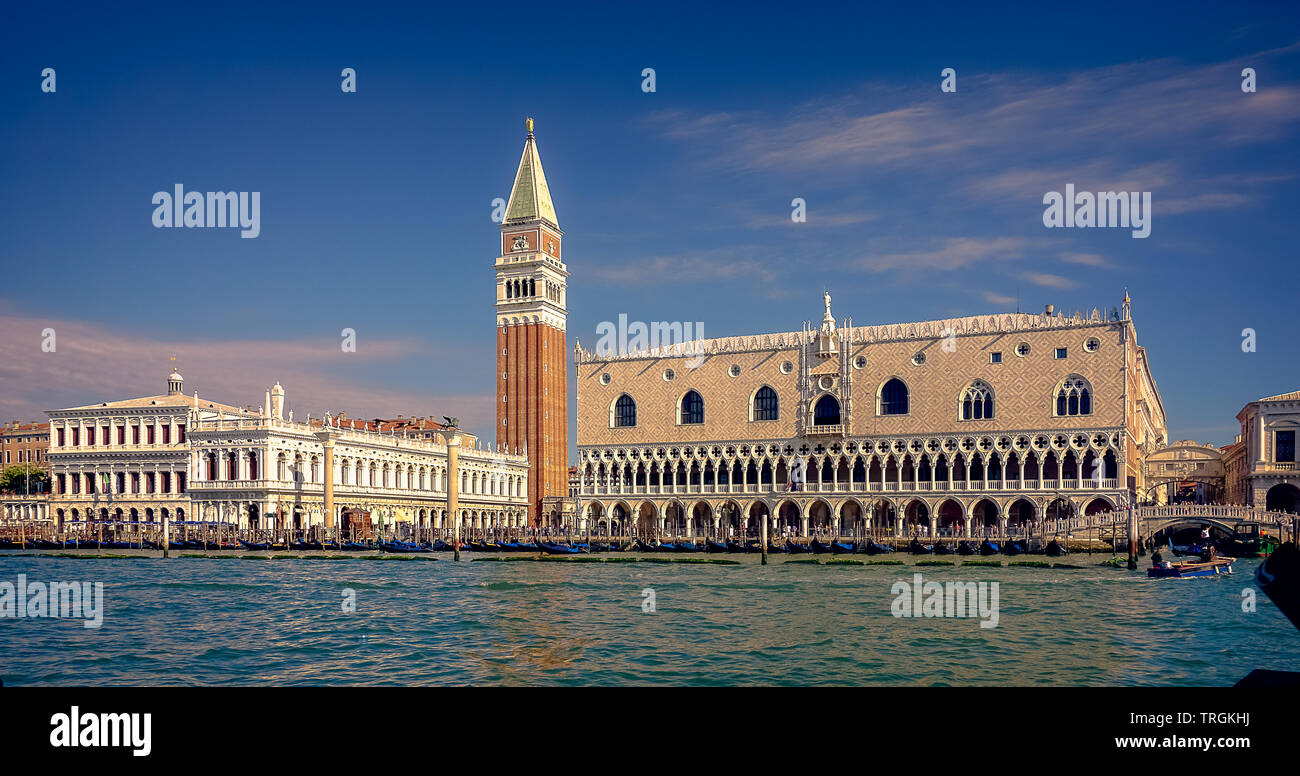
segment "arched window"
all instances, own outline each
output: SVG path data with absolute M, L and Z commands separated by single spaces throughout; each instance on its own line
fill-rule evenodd
M 704 404 L 701 395 L 692 389 L 683 396 L 680 407 L 680 424 L 704 424 Z
M 979 420 L 990 419 L 994 417 L 994 396 L 992 388 L 985 382 L 981 380 L 975 380 L 963 393 L 961 399 L 961 420 Z
M 840 425 L 840 406 L 838 400 L 828 394 L 821 397 L 814 406 L 814 426 Z
M 1055 414 L 1061 416 L 1091 415 L 1093 394 L 1091 385 L 1086 379 L 1078 375 L 1070 375 L 1059 386 L 1056 393 Z
M 898 378 L 892 378 L 883 385 L 880 393 L 878 415 L 903 415 L 908 414 L 909 395 L 907 386 Z
M 631 427 L 636 425 L 636 405 L 634 400 L 627 394 L 623 394 L 615 401 L 613 416 L 613 427 Z
M 756 393 L 753 400 L 753 419 L 757 421 L 777 420 L 779 416 L 779 405 L 777 393 L 768 386 L 763 386 Z

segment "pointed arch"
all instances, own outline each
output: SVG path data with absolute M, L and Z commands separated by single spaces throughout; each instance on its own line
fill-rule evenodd
M 958 404 L 959 420 L 986 420 L 994 418 L 995 405 L 994 392 L 991 386 L 983 380 L 975 379 L 962 391 Z
M 773 421 L 779 419 L 779 398 L 775 390 L 767 385 L 762 385 L 752 394 L 750 402 L 750 420 L 755 421 Z
M 1093 389 L 1089 381 L 1081 375 L 1071 374 L 1058 384 L 1055 391 L 1053 405 L 1054 415 L 1060 417 L 1089 415 L 1093 414 L 1093 402 L 1094 398 Z
M 701 394 L 697 391 L 692 389 L 685 392 L 679 400 L 677 408 L 677 421 L 679 425 L 686 425 L 703 424 L 705 419 L 705 407 Z
M 905 415 L 909 414 L 910 389 L 904 381 L 898 376 L 893 376 L 881 384 L 877 392 L 877 415 Z
M 841 424 L 841 414 L 839 400 L 831 394 L 825 393 L 815 400 L 813 407 L 813 425 L 818 426 L 835 426 Z
M 610 427 L 635 427 L 637 423 L 637 410 L 635 401 L 628 393 L 622 393 L 610 404 Z

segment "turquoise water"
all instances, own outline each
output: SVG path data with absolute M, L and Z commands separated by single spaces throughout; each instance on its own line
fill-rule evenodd
M 1141 573 L 1091 567 L 1079 570 L 955 567 L 884 566 L 813 566 L 739 556 L 743 565 L 509 563 L 432 561 L 174 559 L 81 560 L 0 555 L 0 581 L 104 581 L 105 610 L 102 628 L 89 630 L 76 620 L 0 619 L 0 676 L 6 685 L 318 685 L 322 684 L 627 685 L 871 684 L 900 685 L 1231 685 L 1254 668 L 1295 669 L 1300 652 L 1300 634 L 1261 593 L 1253 614 L 1242 610 L 1242 589 L 1252 589 L 1256 560 L 1240 561 L 1233 577 L 1148 581 Z M 892 585 L 919 572 L 929 581 L 999 581 L 999 625 L 985 630 L 975 619 L 892 617 Z M 644 589 L 653 588 L 656 612 L 642 612 Z M 356 613 L 342 611 L 346 591 L 356 591 Z M 1076 555 L 1070 562 L 1083 566 L 1099 559 Z

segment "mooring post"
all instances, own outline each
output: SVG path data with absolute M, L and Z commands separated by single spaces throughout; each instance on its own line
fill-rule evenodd
M 1128 562 L 1128 568 L 1131 570 L 1136 570 L 1138 566 L 1137 559 L 1137 543 L 1135 517 L 1133 506 L 1130 502 L 1128 505 L 1128 518 L 1127 522 L 1129 553 Z
M 163 515 L 162 547 L 163 557 L 168 559 L 169 555 L 169 540 L 170 514 Z
M 765 509 L 761 523 L 761 534 L 760 538 L 761 546 L 761 565 L 768 565 L 768 515 Z

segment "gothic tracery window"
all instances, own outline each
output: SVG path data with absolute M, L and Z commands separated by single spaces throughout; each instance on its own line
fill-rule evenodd
M 1084 378 L 1078 375 L 1071 375 L 1059 386 L 1056 394 L 1055 411 L 1056 416 L 1069 416 L 1092 415 L 1092 408 L 1093 392 L 1090 383 Z
M 985 382 L 981 380 L 975 380 L 963 393 L 961 399 L 961 419 L 966 420 L 982 420 L 994 418 L 994 394 L 992 388 Z

